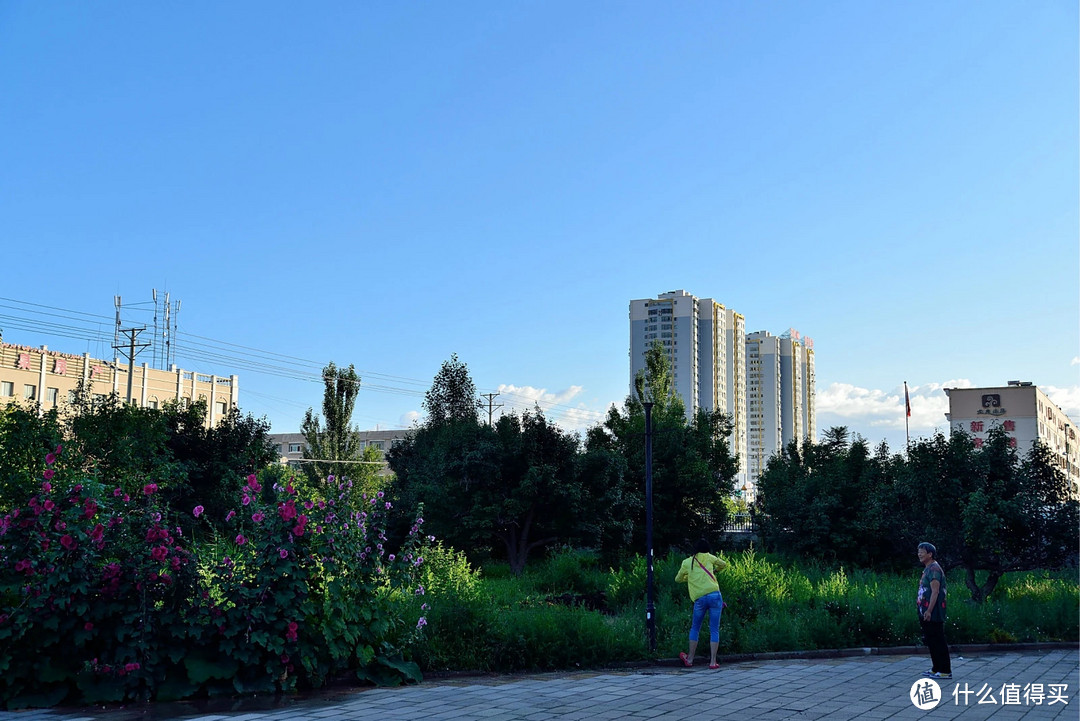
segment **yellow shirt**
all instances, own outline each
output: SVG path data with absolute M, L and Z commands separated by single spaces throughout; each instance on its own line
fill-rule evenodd
M 686 582 L 691 600 L 695 601 L 699 598 L 711 592 L 720 591 L 715 575 L 729 565 L 722 559 L 707 553 L 698 553 L 693 556 L 684 560 L 675 578 L 675 582 Z

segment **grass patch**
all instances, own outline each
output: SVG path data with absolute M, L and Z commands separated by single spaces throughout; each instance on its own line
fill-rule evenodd
M 443 548 L 450 560 L 440 558 L 431 567 L 428 640 L 419 651 L 419 663 L 428 670 L 518 671 L 595 667 L 657 657 L 672 657 L 685 648 L 692 606 L 684 585 L 673 581 L 683 557 L 673 555 L 656 559 L 654 567 L 657 640 L 657 654 L 649 654 L 645 635 L 646 575 L 643 557 L 634 558 L 620 568 L 602 568 L 591 551 L 561 549 L 515 578 L 504 564 L 489 564 L 480 569 L 470 568 L 461 555 Z M 718 576 L 727 607 L 721 625 L 721 653 L 748 653 L 772 651 L 920 644 L 920 631 L 914 605 L 919 568 L 904 574 L 888 574 L 819 565 L 804 566 L 749 550 L 728 557 L 729 567 Z M 984 605 L 972 605 L 962 569 L 949 573 L 947 637 L 951 643 L 1080 640 L 1076 612 L 1080 599 L 1076 570 L 1008 574 Z M 605 593 L 608 613 L 560 604 L 553 596 L 592 594 Z M 442 568 L 452 572 L 453 583 L 438 580 Z

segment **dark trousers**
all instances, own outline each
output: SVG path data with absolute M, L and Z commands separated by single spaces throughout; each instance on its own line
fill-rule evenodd
M 943 622 L 926 621 L 920 618 L 920 622 L 924 641 L 929 649 L 933 666 L 932 671 L 951 674 L 951 662 L 948 645 L 945 638 Z

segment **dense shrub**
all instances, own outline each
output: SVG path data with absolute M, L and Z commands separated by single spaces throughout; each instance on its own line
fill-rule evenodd
M 365 498 L 362 509 L 347 506 L 348 483 L 331 483 L 338 497 L 315 501 L 298 496 L 291 484 L 264 487 L 254 474 L 247 477 L 236 506 L 223 512 L 227 535 L 219 537 L 208 530 L 199 542 L 182 528 L 154 482 L 146 483 L 136 495 L 90 480 L 76 482 L 55 473 L 57 448 L 33 494 L 0 519 L 0 700 L 10 707 L 180 697 L 209 694 L 285 690 L 318 685 L 347 670 L 363 679 L 383 683 L 419 678 L 419 668 L 404 657 L 427 621 L 421 614 L 424 589 L 414 583 L 423 563 L 422 518 L 417 518 L 404 545 L 394 555 L 387 552 L 383 521 L 391 505 L 380 497 Z M 183 513 L 195 524 L 207 522 L 203 505 Z

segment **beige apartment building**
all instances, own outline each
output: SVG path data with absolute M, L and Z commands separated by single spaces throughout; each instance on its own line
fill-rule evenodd
M 39 403 L 43 412 L 55 408 L 63 413 L 66 405 L 71 402 L 80 383 L 85 383 L 93 399 L 114 395 L 123 400 L 128 400 L 129 370 L 126 364 L 116 359 L 110 361 L 49 350 L 47 346 L 33 347 L 0 342 L 0 405 L 15 403 L 29 406 Z M 186 405 L 199 400 L 206 400 L 208 411 L 206 421 L 208 427 L 216 424 L 233 407 L 238 406 L 238 376 L 207 375 L 174 367 L 170 370 L 154 369 L 144 363 L 134 367 L 131 380 L 131 402 L 141 407 L 158 408 L 167 401 L 174 400 Z
M 1057 465 L 1068 480 L 1072 496 L 1080 499 L 1080 448 L 1077 441 L 1077 425 L 1046 394 L 1030 382 L 1010 381 L 1006 387 L 967 388 L 946 388 L 945 392 L 949 399 L 949 412 L 946 416 L 952 430 L 965 432 L 971 436 L 976 447 L 982 447 L 991 428 L 1000 427 L 1009 436 L 1011 445 L 1021 454 L 1028 453 L 1036 439 L 1048 447 Z

